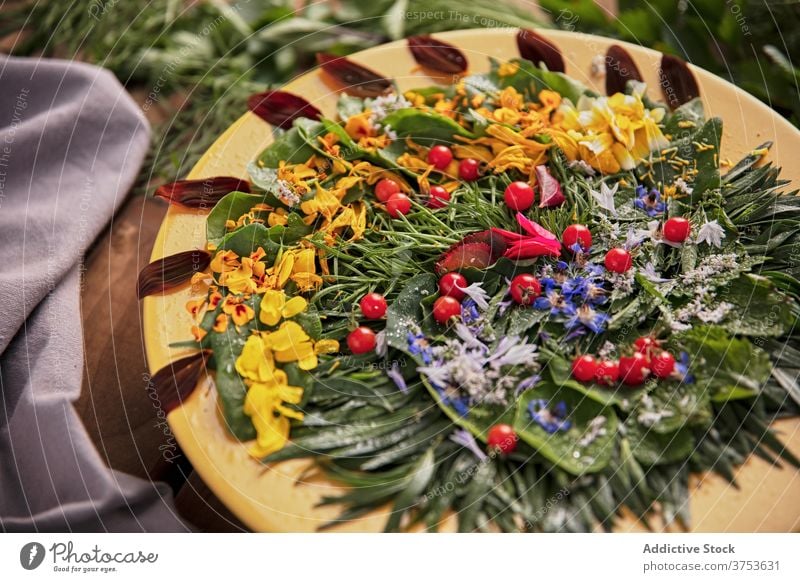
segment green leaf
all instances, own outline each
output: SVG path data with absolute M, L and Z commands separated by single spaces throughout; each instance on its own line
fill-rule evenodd
M 677 148 L 676 155 L 689 162 L 688 168 L 696 167 L 698 171 L 691 185 L 693 189 L 691 201 L 701 201 L 705 193 L 710 190 L 720 188 L 721 182 L 719 167 L 719 152 L 722 133 L 722 120 L 718 118 L 713 118 L 708 121 L 697 131 L 687 136 L 676 139 L 670 143 L 669 148 Z M 668 154 L 663 161 L 652 163 L 652 168 L 645 164 L 640 166 L 638 170 L 639 175 L 643 176 L 651 172 L 650 181 L 654 184 L 671 184 L 681 175 L 681 171 L 674 168 L 670 163 L 672 159 Z M 697 144 L 702 144 L 699 149 Z
M 442 115 L 431 111 L 427 111 L 411 108 L 407 108 L 394 111 L 385 117 L 382 122 L 383 127 L 390 126 L 399 137 L 412 137 L 416 143 L 428 145 L 435 143 L 452 144 L 456 135 L 468 138 L 474 138 L 475 136 L 451 118 Z
M 255 319 L 244 326 L 236 326 L 230 323 L 224 332 L 216 332 L 212 331 L 204 338 L 214 353 L 215 371 L 215 383 L 225 421 L 231 433 L 240 440 L 249 440 L 255 438 L 256 434 L 250 417 L 244 413 L 243 407 L 247 388 L 235 368 L 235 363 L 256 323 Z M 253 296 L 245 302 L 257 313 L 259 308 L 260 296 Z
M 708 390 L 713 400 L 720 401 L 753 396 L 759 392 L 764 382 L 768 379 L 771 369 L 769 357 L 765 351 L 756 347 L 745 338 L 737 338 L 730 335 L 721 326 L 697 326 L 686 332 L 676 339 L 676 343 L 680 345 L 688 352 L 690 360 L 690 370 L 698 385 Z
M 792 323 L 792 303 L 768 278 L 752 274 L 744 274 L 730 283 L 724 294 L 720 294 L 720 299 L 731 303 L 735 306 L 720 325 L 732 333 L 744 335 L 777 337 L 786 333 Z
M 514 74 L 501 76 L 497 73 L 501 62 L 490 58 L 492 70 L 488 78 L 501 89 L 512 86 L 532 101 L 537 102 L 539 93 L 545 89 L 554 91 L 576 104 L 581 96 L 589 92 L 588 88 L 579 82 L 561 73 L 548 71 L 525 59 L 513 59 L 509 62 L 518 64 L 519 68 Z
M 270 235 L 270 229 L 259 223 L 253 223 L 236 230 L 223 238 L 218 245 L 218 250 L 231 250 L 240 257 L 247 257 L 260 247 L 266 252 L 265 261 L 269 263 L 273 263 L 280 249 L 280 244 L 273 241 Z
M 421 303 L 424 299 L 433 295 L 436 291 L 437 279 L 433 274 L 425 273 L 411 278 L 406 283 L 402 291 L 387 310 L 387 320 L 385 330 L 387 345 L 404 352 L 417 360 L 418 356 L 410 353 L 407 338 L 408 333 L 419 326 L 422 321 L 423 313 Z
M 524 392 L 519 398 L 517 413 L 514 425 L 519 437 L 551 462 L 572 474 L 578 475 L 599 471 L 609 463 L 613 452 L 618 423 L 617 418 L 612 409 L 585 397 L 580 393 L 565 387 L 559 387 L 547 381 L 542 381 L 533 388 Z M 537 399 L 544 399 L 552 406 L 563 400 L 566 404 L 571 427 L 567 430 L 550 434 L 532 419 L 528 407 L 529 403 Z M 592 421 L 601 425 L 598 430 L 593 429 Z M 597 421 L 598 416 L 605 420 Z
M 208 242 L 213 244 L 218 245 L 221 241 L 229 232 L 226 226 L 227 221 L 231 220 L 235 221 L 248 212 L 257 204 L 264 202 L 264 195 L 242 193 L 244 192 L 231 192 L 223 197 L 214 207 L 209 214 L 206 220 L 206 235 Z
M 295 126 L 276 137 L 274 141 L 261 153 L 258 159 L 261 166 L 269 168 L 279 168 L 280 162 L 293 163 L 301 163 L 307 161 L 311 156 L 315 154 L 316 150 L 310 146 L 296 121 Z M 304 118 L 301 119 L 305 121 L 311 121 Z
M 691 428 L 685 427 L 672 432 L 662 433 L 650 430 L 630 418 L 625 422 L 626 434 L 630 442 L 632 455 L 641 463 L 649 466 L 683 461 L 692 455 L 694 448 L 695 441 Z
M 413 466 L 406 481 L 406 484 L 402 492 L 396 497 L 393 509 L 384 531 L 389 532 L 398 530 L 404 513 L 415 506 L 417 499 L 424 491 L 434 474 L 435 470 L 435 464 L 434 449 L 430 448 Z

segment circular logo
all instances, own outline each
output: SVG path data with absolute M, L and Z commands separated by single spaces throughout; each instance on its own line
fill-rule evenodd
M 45 557 L 45 549 L 43 545 L 37 542 L 30 542 L 23 546 L 20 552 L 20 562 L 23 568 L 27 570 L 33 570 L 40 566 Z

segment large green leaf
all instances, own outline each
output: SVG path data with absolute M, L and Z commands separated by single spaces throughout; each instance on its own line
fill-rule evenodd
M 434 143 L 452 144 L 456 135 L 468 138 L 476 137 L 471 133 L 451 118 L 434 112 L 411 108 L 406 108 L 392 112 L 383 119 L 382 124 L 389 127 L 400 137 L 411 137 L 415 142 L 427 145 Z
M 257 194 L 251 194 L 240 192 L 231 192 L 224 196 L 214 207 L 209 214 L 206 220 L 206 235 L 208 242 L 213 244 L 218 245 L 221 241 L 229 232 L 226 226 L 227 221 L 231 220 L 235 221 L 248 212 L 256 205 L 264 201 L 264 196 Z
M 437 278 L 432 274 L 424 273 L 411 278 L 405 284 L 403 290 L 388 308 L 385 332 L 387 344 L 415 358 L 418 356 L 410 353 L 407 339 L 409 331 L 421 325 L 423 313 L 421 305 L 422 300 L 433 295 L 436 291 Z
M 792 303 L 787 296 L 780 292 L 772 282 L 765 277 L 749 274 L 744 274 L 730 283 L 722 299 L 736 306 L 721 324 L 731 333 L 760 337 L 765 336 L 777 337 L 783 335 L 792 326 Z
M 264 167 L 271 168 L 279 168 L 280 162 L 293 163 L 301 163 L 306 161 L 317 151 L 309 145 L 305 137 L 296 123 L 295 126 L 281 134 L 261 153 L 258 159 L 259 163 Z M 301 119 L 305 121 L 310 121 L 303 118 Z
M 697 172 L 691 185 L 693 189 L 691 197 L 692 201 L 698 201 L 703 199 L 703 194 L 710 190 L 721 187 L 721 181 L 719 169 L 719 160 L 720 142 L 722 135 L 722 120 L 718 118 L 711 118 L 699 130 L 688 135 L 674 140 L 670 144 L 669 148 L 677 148 L 676 155 L 689 163 L 688 168 L 696 168 Z M 668 156 L 663 156 L 663 160 L 652 164 L 652 172 L 650 176 L 650 181 L 655 184 L 672 184 L 682 173 L 669 163 L 673 159 Z M 649 168 L 645 166 L 639 166 L 639 175 L 649 174 Z
M 690 370 L 698 385 L 707 389 L 714 400 L 725 400 L 750 397 L 758 393 L 770 374 L 771 366 L 768 354 L 763 350 L 755 346 L 747 339 L 730 336 L 721 326 L 697 326 L 683 334 L 676 340 L 688 353 L 691 361 Z
M 631 450 L 635 458 L 644 465 L 657 465 L 682 461 L 688 458 L 694 449 L 695 442 L 691 428 L 685 427 L 666 433 L 660 433 L 643 426 L 630 417 L 625 424 L 626 434 L 630 442 Z
M 248 440 L 256 437 L 255 430 L 249 416 L 244 413 L 243 407 L 247 388 L 235 368 L 235 363 L 256 323 L 255 319 L 242 327 L 229 324 L 224 332 L 216 332 L 212 331 L 204 338 L 214 353 L 215 371 L 215 383 L 225 421 L 231 433 L 240 440 Z M 254 296 L 246 301 L 258 314 L 260 296 Z
M 618 425 L 617 418 L 611 407 L 607 407 L 567 387 L 559 387 L 550 382 L 542 381 L 533 388 L 524 392 L 520 397 L 514 426 L 520 438 L 550 461 L 570 473 L 577 475 L 599 471 L 609 463 L 613 452 Z M 549 433 L 532 419 L 528 407 L 529 403 L 537 399 L 543 399 L 553 406 L 562 401 L 566 403 L 571 426 L 568 430 Z M 593 428 L 592 422 L 602 424 L 599 430 Z M 605 421 L 597 421 L 598 417 L 602 417 Z M 593 432 L 595 438 L 589 438 Z

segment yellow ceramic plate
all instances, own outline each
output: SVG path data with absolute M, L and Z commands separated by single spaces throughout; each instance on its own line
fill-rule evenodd
M 314 508 L 321 497 L 341 491 L 341 487 L 322 478 L 298 484 L 298 478 L 308 466 L 308 460 L 291 461 L 265 467 L 248 456 L 245 446 L 228 435 L 221 421 L 212 381 L 206 380 L 180 408 L 169 413 L 168 420 L 178 442 L 201 477 L 238 518 L 255 531 L 312 531 L 338 515 L 340 507 Z M 790 469 L 779 470 L 754 457 L 739 470 L 737 491 L 715 475 L 697 476 L 689 502 L 694 531 L 793 531 L 800 528 L 800 474 Z M 784 169 L 782 175 L 800 186 L 800 166 L 795 159 L 800 147 L 800 132 L 766 106 L 734 86 L 702 70 L 694 68 L 708 116 L 719 116 L 724 120 L 723 157 L 737 160 L 756 146 L 768 140 L 775 142 L 769 158 Z M 189 175 L 189 179 L 227 175 L 247 178 L 246 165 L 271 142 L 271 127 L 255 115 L 247 112 L 213 144 Z M 144 332 L 149 365 L 153 373 L 185 352 L 167 347 L 170 343 L 190 339 L 191 320 L 183 307 L 192 294 L 188 286 L 163 296 L 147 297 L 144 301 Z M 469 59 L 471 73 L 489 70 L 488 56 L 504 60 L 518 57 L 514 29 L 445 32 L 435 36 L 459 47 Z M 398 81 L 401 91 L 434 83 L 416 66 L 403 40 L 352 55 L 353 60 Z M 205 247 L 205 213 L 171 207 L 162 225 L 152 253 L 152 260 L 188 249 Z M 603 93 L 603 80 L 590 76 L 591 58 L 605 53 L 612 40 L 574 33 L 548 31 L 543 33 L 561 49 L 566 65 L 566 73 Z M 337 96 L 314 70 L 290 83 L 285 89 L 302 96 L 333 118 Z M 652 97 L 659 99 L 658 71 L 661 53 L 633 45 L 625 45 L 644 75 Z M 381 510 L 339 527 L 340 531 L 382 531 L 387 515 Z M 778 422 L 776 427 L 791 450 L 800 457 L 800 423 L 797 419 Z M 636 519 L 626 519 L 617 528 L 622 531 L 642 529 Z M 452 518 L 442 528 L 453 529 Z

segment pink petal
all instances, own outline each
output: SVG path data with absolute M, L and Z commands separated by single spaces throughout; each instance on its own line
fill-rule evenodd
M 557 239 L 556 235 L 551 232 L 540 225 L 524 216 L 522 213 L 518 212 L 516 216 L 518 223 L 521 227 L 524 230 L 533 236 L 541 237 L 547 239 Z
M 540 165 L 535 168 L 540 194 L 540 208 L 547 208 L 561 205 L 565 200 L 560 184 L 550 173 L 545 165 Z
M 550 244 L 531 239 L 530 239 L 510 245 L 503 256 L 513 259 L 521 259 L 534 258 L 540 256 L 560 256 L 560 244 Z

